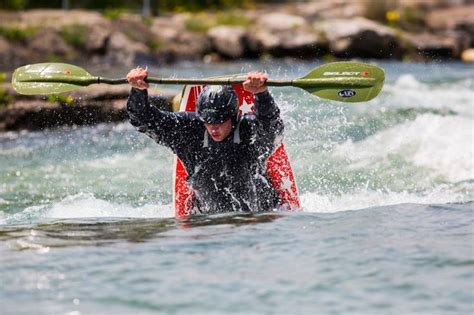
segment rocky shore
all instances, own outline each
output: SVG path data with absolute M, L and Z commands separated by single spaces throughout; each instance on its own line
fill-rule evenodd
M 302 2 L 258 7 L 251 10 L 236 10 L 225 12 L 187 13 L 169 14 L 156 17 L 144 17 L 132 14 L 102 14 L 97 12 L 77 10 L 66 11 L 52 10 L 36 10 L 21 12 L 0 12 L 0 71 L 6 73 L 21 65 L 42 62 L 64 62 L 86 64 L 92 67 L 99 65 L 130 67 L 137 65 L 170 63 L 185 60 L 209 62 L 250 58 L 278 58 L 315 59 L 364 58 L 410 60 L 453 60 L 461 59 L 471 63 L 474 58 L 474 6 L 466 0 L 457 1 L 455 5 L 449 5 L 450 1 L 436 0 L 401 0 L 396 2 L 396 6 L 389 7 L 386 1 L 336 1 L 323 0 L 311 2 Z M 89 122 L 120 120 L 124 118 L 123 101 L 128 93 L 128 88 L 117 88 L 95 93 L 88 89 L 88 95 L 73 98 L 76 105 L 72 111 L 63 99 L 26 98 L 17 96 L 7 84 L 0 88 L 0 130 L 37 129 L 65 123 L 84 124 L 88 121 L 77 122 L 81 105 L 91 112 Z M 22 116 L 18 113 L 29 113 Z
M 119 122 L 127 119 L 126 104 L 130 90 L 130 86 L 105 86 L 93 85 L 87 88 L 68 93 L 67 96 L 26 96 L 18 95 L 9 84 L 2 84 L 0 88 L 4 90 L 6 96 L 11 98 L 10 104 L 0 108 L 0 132 L 19 130 L 38 130 L 66 125 L 74 125 L 78 126 L 89 125 L 106 122 Z M 175 92 L 152 88 L 149 94 L 160 95 L 160 98 L 155 100 L 154 105 L 163 110 L 171 111 L 173 100 L 176 96 Z
M 314 58 L 327 57 L 346 58 L 359 57 L 363 58 L 414 59 L 459 59 L 464 51 L 474 46 L 474 5 L 443 5 L 444 1 L 399 1 L 399 6 L 387 12 L 388 8 L 371 8 L 366 1 L 325 1 L 270 6 L 244 11 L 169 14 L 162 16 L 145 18 L 139 15 L 125 14 L 114 16 L 105 16 L 97 12 L 76 10 L 67 11 L 51 10 L 34 10 L 22 12 L 0 12 L 0 70 L 7 71 L 24 64 L 48 61 L 86 61 L 90 63 L 133 66 L 138 62 L 162 63 L 183 60 L 197 60 L 212 61 L 224 59 L 263 58 L 275 57 Z

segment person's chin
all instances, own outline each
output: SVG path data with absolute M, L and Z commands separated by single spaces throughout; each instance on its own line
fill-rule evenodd
M 211 139 L 212 137 L 213 141 L 217 142 L 221 142 L 223 140 L 222 136 L 212 136 L 211 134 Z

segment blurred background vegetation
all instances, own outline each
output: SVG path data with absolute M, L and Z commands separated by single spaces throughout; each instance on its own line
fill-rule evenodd
M 0 0 L 0 9 L 9 10 L 20 10 L 40 8 L 72 9 L 110 10 L 145 11 L 149 10 L 150 15 L 155 15 L 164 12 L 197 11 L 212 9 L 245 8 L 251 8 L 260 3 L 284 3 L 290 1 L 280 0 L 142 0 L 51 0 Z

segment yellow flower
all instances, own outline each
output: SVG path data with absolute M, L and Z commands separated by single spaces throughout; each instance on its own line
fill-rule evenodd
M 392 23 L 398 21 L 400 19 L 400 15 L 399 11 L 395 10 L 391 10 L 387 11 L 385 16 L 387 21 Z
M 70 104 L 74 101 L 74 98 L 70 95 L 66 97 L 65 103 L 69 105 Z

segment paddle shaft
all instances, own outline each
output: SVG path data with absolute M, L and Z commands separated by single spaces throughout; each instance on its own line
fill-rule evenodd
M 347 86 L 354 87 L 367 87 L 372 86 L 376 81 L 372 78 L 367 78 L 363 77 L 355 78 L 327 77 L 329 78 L 300 79 L 292 80 L 269 80 L 266 82 L 268 86 L 296 86 L 301 88 L 310 87 L 318 87 L 322 88 L 329 87 Z M 68 83 L 83 86 L 87 86 L 91 84 L 99 84 L 101 83 L 113 85 L 125 84 L 128 83 L 126 78 L 115 79 L 99 77 L 71 77 L 64 76 L 60 77 L 51 77 L 35 78 L 33 82 L 56 83 Z M 145 81 L 149 83 L 174 85 L 175 84 L 193 84 L 200 85 L 204 84 L 211 85 L 222 85 L 241 84 L 247 79 L 243 78 L 232 78 L 224 79 L 220 78 L 212 79 L 200 79 L 160 78 L 149 77 Z M 22 82 L 28 82 L 28 79 L 27 79 Z
M 326 99 L 344 102 L 365 102 L 374 98 L 381 91 L 384 81 L 384 72 L 382 68 L 373 65 L 349 62 L 336 62 L 319 66 L 308 73 L 304 77 L 287 80 L 267 80 L 267 86 L 291 86 L 300 88 L 315 96 Z M 68 92 L 97 83 L 116 85 L 128 83 L 126 78 L 107 78 L 92 75 L 85 70 L 74 65 L 59 63 L 38 63 L 40 64 L 26 65 L 16 69 L 12 77 L 12 85 L 18 93 L 28 95 L 47 95 Z M 146 82 L 156 84 L 189 85 L 233 85 L 242 84 L 247 79 L 243 73 L 239 75 L 225 76 L 198 79 L 194 78 L 159 78 L 147 77 Z

